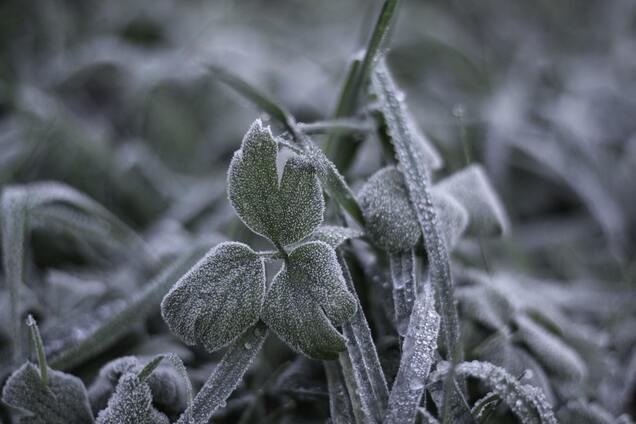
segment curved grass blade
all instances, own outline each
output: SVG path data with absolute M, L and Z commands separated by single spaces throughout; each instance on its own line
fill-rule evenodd
M 551 407 L 542 392 L 536 387 L 521 383 L 503 369 L 487 362 L 472 361 L 458 364 L 454 369 L 455 373 L 462 376 L 478 378 L 486 384 L 490 390 L 504 401 L 523 424 L 556 424 L 557 422 Z M 432 381 L 443 377 L 449 372 L 450 368 L 447 363 L 439 367 L 431 377 Z
M 356 293 L 352 278 L 344 257 L 338 252 L 338 259 L 349 289 L 355 296 L 357 303 L 356 312 L 350 321 L 342 325 L 343 334 L 348 340 L 347 347 L 352 367 L 353 375 L 357 383 L 361 402 L 374 418 L 376 423 L 381 421 L 388 402 L 389 394 L 385 376 L 381 366 L 371 332 Z
M 197 395 L 192 404 L 180 417 L 176 424 L 186 424 L 190 422 L 197 424 L 207 424 L 217 408 L 223 405 L 239 383 L 256 355 L 260 350 L 267 336 L 268 331 L 266 325 L 260 321 L 248 330 L 228 348 L 223 358 Z
M 198 247 L 177 260 L 165 269 L 127 304 L 99 327 L 86 336 L 82 341 L 56 354 L 51 360 L 51 366 L 57 369 L 66 370 L 76 366 L 107 349 L 119 340 L 130 331 L 131 324 L 139 322 L 144 319 L 151 313 L 158 308 L 163 297 L 177 280 L 196 263 L 210 246 L 206 245 Z
M 438 290 L 442 315 L 443 347 L 447 354 L 456 363 L 461 360 L 461 355 L 458 316 L 454 301 L 454 291 L 450 267 L 450 258 L 442 234 L 436 210 L 433 203 L 431 192 L 431 179 L 420 150 L 415 145 L 416 141 L 405 118 L 406 114 L 405 107 L 398 94 L 398 90 L 384 62 L 380 62 L 373 75 L 373 88 L 379 98 L 382 112 L 385 118 L 398 161 L 404 174 L 409 196 L 415 210 L 424 237 L 425 247 L 430 263 L 429 278 Z
M 434 292 L 433 288 L 430 284 L 425 286 L 423 291 L 417 297 L 404 342 L 403 352 L 395 382 L 390 395 L 388 407 L 384 423 L 388 424 L 409 423 L 414 421 L 417 415 L 419 405 L 427 383 L 429 372 L 434 360 L 438 334 L 440 326 L 440 317 L 435 309 Z

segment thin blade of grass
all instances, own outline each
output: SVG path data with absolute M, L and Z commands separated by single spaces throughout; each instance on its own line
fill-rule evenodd
M 415 249 L 410 250 L 389 255 L 389 260 L 390 272 L 392 283 L 395 314 L 395 319 L 398 332 L 402 337 L 406 336 L 409 322 L 417 292 L 416 283 L 416 270 Z
M 323 361 L 328 386 L 329 394 L 330 413 L 331 421 L 335 424 L 350 424 L 354 420 L 351 402 L 347 392 L 345 381 L 337 362 L 333 361 Z
M 349 68 L 337 105 L 333 118 L 344 118 L 353 116 L 358 110 L 361 98 L 376 63 L 380 56 L 398 5 L 400 0 L 386 0 L 379 14 L 367 45 L 363 59 L 354 59 Z M 355 138 L 350 136 L 339 136 L 334 134 L 326 141 L 325 150 L 329 158 L 333 160 L 338 169 L 346 173 L 352 162 L 359 144 Z
M 13 358 L 15 366 L 23 359 L 22 338 L 22 320 L 20 316 L 20 291 L 23 284 L 24 270 L 25 241 L 27 229 L 27 219 L 28 197 L 27 192 L 20 188 L 14 187 L 6 187 L 3 192 L 0 201 L 0 217 L 2 221 L 2 241 L 3 263 L 5 278 L 9 291 L 10 304 L 8 322 L 13 322 Z
M 267 336 L 268 330 L 266 325 L 260 321 L 251 327 L 228 348 L 223 358 L 194 399 L 192 405 L 180 417 L 176 424 L 186 424 L 190 422 L 197 424 L 207 424 L 217 408 L 223 406 L 228 398 L 240 382 L 253 360 L 260 350 Z
M 344 336 L 348 339 L 347 348 L 352 366 L 353 373 L 358 385 L 360 398 L 377 422 L 381 422 L 388 400 L 389 394 L 385 376 L 379 360 L 376 347 L 369 327 L 357 295 L 349 269 L 343 256 L 339 252 L 338 259 L 349 289 L 355 296 L 358 304 L 356 312 L 350 321 L 342 326 Z
M 429 372 L 435 358 L 435 352 L 437 345 L 437 338 L 440 327 L 440 317 L 435 309 L 434 292 L 433 288 L 430 284 L 425 286 L 424 290 L 419 294 L 414 306 L 403 347 L 403 352 L 397 376 L 391 392 L 384 423 L 391 424 L 414 422 L 418 412 L 418 408 L 427 383 Z
M 59 352 L 50 361 L 53 368 L 61 370 L 67 370 L 76 366 L 107 349 L 119 340 L 131 330 L 131 326 L 142 321 L 151 313 L 158 308 L 163 297 L 177 280 L 196 263 L 210 246 L 206 244 L 205 246 L 199 246 L 178 259 L 165 269 L 127 304 L 99 327 L 92 331 L 78 343 Z

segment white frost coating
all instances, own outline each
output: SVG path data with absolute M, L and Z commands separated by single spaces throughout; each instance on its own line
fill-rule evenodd
M 454 370 L 457 375 L 477 378 L 483 381 L 494 394 L 495 392 L 520 420 L 522 424 L 556 424 L 557 422 L 551 407 L 542 392 L 534 386 L 521 383 L 503 369 L 487 362 L 472 361 L 458 364 Z M 434 380 L 443 378 L 449 370 L 448 363 L 441 365 L 430 378 Z
M 393 299 L 395 315 L 395 320 L 398 332 L 402 336 L 406 336 L 409 321 L 413 308 L 417 291 L 416 282 L 416 261 L 414 249 L 410 249 L 404 252 L 389 254 L 390 273 L 393 289 Z
M 437 346 L 437 341 L 440 325 L 440 317 L 435 310 L 434 303 L 434 292 L 432 286 L 426 285 L 416 300 L 405 340 L 399 369 L 390 395 L 388 407 L 384 423 L 391 424 L 411 423 L 415 421 L 419 405 L 427 383 L 430 369 L 434 360 Z
M 521 339 L 528 347 L 542 365 L 549 371 L 561 377 L 576 383 L 581 382 L 587 375 L 587 368 L 583 360 L 574 349 L 569 346 L 555 335 L 551 333 L 528 317 L 524 315 L 518 315 L 515 320 L 519 328 L 519 334 Z
M 389 394 L 385 376 L 380 363 L 376 347 L 373 341 L 370 329 L 357 296 L 351 275 L 344 257 L 338 253 L 338 259 L 347 285 L 356 300 L 357 309 L 350 321 L 342 325 L 343 333 L 347 339 L 347 351 L 351 365 L 351 373 L 356 381 L 360 402 L 365 412 L 379 422 L 382 418 L 387 406 Z
M 46 387 L 42 385 L 39 372 L 36 366 L 30 363 L 25 363 L 9 377 L 2 391 L 2 401 L 12 407 L 26 412 L 30 417 L 28 422 L 35 424 L 90 424 L 94 422 L 92 412 L 87 397 L 86 390 L 81 380 L 71 375 L 48 368 L 48 383 Z
M 418 223 L 416 214 L 410 202 L 402 174 L 394 167 L 387 167 L 380 170 L 370 177 L 359 193 L 359 203 L 363 214 L 368 235 L 377 246 L 389 252 L 400 252 L 409 249 L 416 244 L 420 237 L 421 231 Z
M 96 424 L 170 424 L 169 419 L 155 408 L 152 403 L 152 396 L 150 388 L 145 382 L 140 381 L 136 373 L 126 373 L 120 379 L 114 394 L 109 400 L 107 408 L 100 412 L 97 418 Z
M 379 61 L 372 76 L 372 85 L 378 97 L 394 148 L 406 183 L 408 194 L 423 235 L 430 266 L 429 279 L 438 290 L 442 315 L 443 339 L 443 346 L 449 356 L 458 356 L 455 361 L 461 358 L 459 327 L 457 312 L 454 303 L 453 285 L 450 267 L 450 259 L 439 221 L 436 209 L 432 200 L 430 170 L 426 166 L 426 159 L 416 146 L 417 142 L 405 117 L 406 108 L 399 96 L 399 92 L 388 70 L 384 61 Z
M 444 192 L 450 195 L 468 211 L 470 218 L 468 229 L 469 234 L 488 236 L 499 236 L 507 233 L 510 226 L 506 211 L 483 168 L 479 165 L 471 165 L 438 182 L 432 192 Z
M 463 317 L 469 318 L 493 330 L 499 330 L 509 324 L 515 314 L 515 310 L 506 297 L 495 288 L 485 285 L 477 285 L 465 286 L 458 288 L 456 295 L 460 305 Z
M 251 125 L 242 142 L 241 149 L 235 152 L 228 171 L 228 198 L 241 220 L 253 231 L 268 238 L 277 246 L 285 246 L 303 239 L 319 226 L 323 219 L 324 203 L 322 192 L 314 166 L 311 161 L 295 155 L 286 162 L 279 185 L 276 163 L 278 146 L 268 127 L 263 127 L 261 121 L 257 120 Z
M 200 344 L 210 352 L 217 350 L 230 343 L 258 320 L 262 305 L 265 286 L 265 272 L 264 261 L 249 246 L 236 242 L 224 242 L 215 247 L 177 282 L 166 295 L 161 303 L 162 315 L 171 331 L 177 335 L 186 343 L 191 345 Z
M 266 297 L 263 309 L 262 318 L 275 333 L 295 350 L 315 359 L 336 359 L 339 352 L 346 350 L 345 338 L 333 327 L 349 320 L 356 311 L 356 300 L 348 290 L 334 250 L 324 242 L 314 241 L 302 245 L 291 252 L 284 266 L 274 278 Z

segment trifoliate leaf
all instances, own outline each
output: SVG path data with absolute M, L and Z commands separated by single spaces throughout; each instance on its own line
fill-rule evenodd
M 387 167 L 380 170 L 370 177 L 359 193 L 359 201 L 365 221 L 368 234 L 372 241 L 379 247 L 389 252 L 400 252 L 408 249 L 415 245 L 419 239 L 421 231 L 414 211 L 410 202 L 402 174 L 394 167 Z
M 328 244 L 335 249 L 348 240 L 358 238 L 363 236 L 364 232 L 348 227 L 344 227 L 328 225 L 324 225 L 319 227 L 308 237 L 303 242 L 314 241 L 322 241 Z
M 179 336 L 186 343 L 191 345 L 200 344 L 210 352 L 220 349 L 235 339 L 249 327 L 257 322 L 262 305 L 265 285 L 265 273 L 264 262 L 254 251 L 244 244 L 235 242 L 226 242 L 215 247 L 176 283 L 164 298 L 161 304 L 162 315 L 172 332 Z
M 493 236 L 505 234 L 508 230 L 509 226 L 508 218 L 504 208 L 499 198 L 491 184 L 483 168 L 478 165 L 472 165 L 442 180 L 433 188 L 433 192 L 445 192 L 459 202 L 468 212 L 470 216 L 470 222 L 468 226 L 468 233 L 476 235 Z
M 279 185 L 276 164 L 278 148 L 269 128 L 263 126 L 259 119 L 250 128 L 244 138 L 240 149 L 235 154 L 231 162 L 228 173 L 228 195 L 232 205 L 243 222 L 253 231 L 268 238 L 277 245 L 284 246 L 302 239 L 311 233 L 323 221 L 324 201 L 315 169 L 311 162 L 298 156 L 291 157 L 285 165 Z
M 275 277 L 266 296 L 262 318 L 277 335 L 294 349 L 312 358 L 319 359 L 335 359 L 346 347 L 344 337 L 333 327 L 350 319 L 356 309 L 356 300 L 348 290 L 334 250 L 324 242 L 315 241 L 301 245 L 290 253 L 285 265 Z
M 152 403 L 152 396 L 150 388 L 145 382 L 140 381 L 136 373 L 126 373 L 120 379 L 115 392 L 108 402 L 108 407 L 100 412 L 97 419 L 97 424 L 170 424 L 169 419 L 162 413 L 155 409 Z
M 48 385 L 43 385 L 37 367 L 30 363 L 25 363 L 8 378 L 2 393 L 2 400 L 8 405 L 26 412 L 30 414 L 28 422 L 39 424 L 85 424 L 94 422 L 92 412 L 87 397 L 86 390 L 81 380 L 71 375 L 48 368 Z

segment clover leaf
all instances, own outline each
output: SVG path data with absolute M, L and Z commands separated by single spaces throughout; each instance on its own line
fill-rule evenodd
M 48 378 L 47 384 L 43 383 L 37 367 L 28 361 L 12 374 L 7 381 L 2 393 L 2 399 L 7 405 L 24 411 L 30 414 L 21 421 L 37 424 L 88 424 L 94 422 L 92 412 L 88 401 L 85 387 L 81 380 L 71 375 L 48 368 L 47 374 Z
M 241 149 L 235 153 L 228 170 L 228 196 L 232 205 L 243 222 L 253 231 L 268 238 L 277 246 L 285 246 L 302 239 L 311 233 L 323 221 L 324 200 L 316 172 L 311 162 L 299 156 L 294 156 L 287 161 L 279 184 L 276 162 L 278 149 L 269 127 L 263 127 L 261 121 L 257 120 L 249 129 L 242 142 Z
M 179 336 L 188 345 L 201 344 L 211 353 L 225 346 L 242 334 L 246 329 L 257 322 L 262 306 L 265 287 L 265 274 L 264 261 L 247 245 L 236 242 L 224 242 L 214 248 L 176 283 L 164 298 L 161 304 L 162 315 L 172 332 Z
M 284 266 L 274 278 L 265 300 L 262 317 L 266 324 L 284 341 L 294 349 L 314 359 L 336 359 L 339 352 L 346 350 L 345 339 L 334 327 L 350 319 L 356 310 L 356 300 L 348 290 L 334 250 L 326 243 L 319 241 L 312 241 L 298 247 L 289 254 Z

